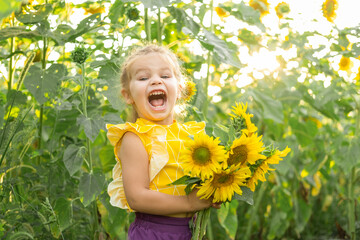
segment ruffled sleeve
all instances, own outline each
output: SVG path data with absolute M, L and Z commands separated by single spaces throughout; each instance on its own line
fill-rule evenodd
M 123 184 L 121 164 L 120 160 L 117 155 L 118 149 L 121 145 L 121 139 L 126 132 L 132 132 L 140 138 L 148 154 L 150 163 L 149 170 L 150 181 L 152 181 L 158 172 L 165 166 L 169 159 L 168 153 L 166 149 L 166 130 L 159 125 L 156 125 L 142 119 L 138 119 L 137 123 L 128 123 L 115 125 L 111 124 L 107 124 L 108 131 L 107 136 L 111 144 L 114 145 L 114 150 L 117 161 L 113 169 L 113 180 L 108 187 L 108 193 L 110 197 L 110 203 L 114 206 L 131 210 L 126 200 Z
M 188 135 L 196 135 L 205 131 L 205 122 L 199 122 L 191 121 L 183 124 L 184 129 L 190 134 Z

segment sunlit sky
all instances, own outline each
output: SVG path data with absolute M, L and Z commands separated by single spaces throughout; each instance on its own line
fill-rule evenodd
M 279 29 L 279 20 L 275 13 L 275 8 L 278 3 L 285 2 L 289 4 L 290 8 L 290 13 L 286 16 L 293 19 L 290 26 L 293 30 L 301 33 L 307 31 L 316 31 L 322 34 L 329 35 L 334 24 L 339 28 L 360 26 L 360 16 L 359 12 L 360 6 L 360 0 L 338 0 L 339 7 L 336 12 L 337 16 L 333 23 L 328 22 L 322 15 L 322 5 L 325 0 L 268 0 L 270 7 L 270 13 L 262 18 L 262 21 L 268 29 L 266 33 L 271 34 L 280 33 L 283 38 L 289 33 Z M 239 58 L 241 62 L 247 65 L 239 71 L 239 75 L 232 76 L 237 81 L 237 85 L 240 89 L 253 81 L 253 77 L 259 79 L 263 78 L 265 74 L 273 74 L 279 66 L 275 56 L 280 54 L 287 60 L 296 56 L 296 48 L 290 49 L 286 51 L 282 49 L 272 52 L 263 47 L 257 52 L 249 53 L 249 49 L 245 46 L 240 46 L 239 51 Z M 256 34 L 262 34 L 258 28 L 249 26 L 245 23 L 238 21 L 232 16 L 225 18 L 222 22 L 215 12 L 213 16 L 213 22 L 217 24 L 221 24 L 226 32 L 233 32 L 235 36 L 239 28 L 248 28 Z M 74 11 L 70 18 L 71 25 L 75 28 L 78 23 L 85 18 L 84 9 L 73 9 Z M 187 47 L 196 54 L 204 54 L 205 52 L 198 42 L 195 41 Z M 321 44 L 330 46 L 330 44 L 326 38 L 315 37 L 310 41 L 313 46 Z M 202 70 L 194 74 L 194 78 L 199 79 L 203 78 L 206 74 L 206 64 L 204 64 Z M 204 27 L 209 27 L 210 23 L 210 15 L 208 11 L 203 20 Z M 49 56 L 49 60 L 57 60 L 60 54 L 53 50 Z M 215 95 L 220 89 L 215 86 L 210 86 L 209 91 L 210 95 Z M 68 42 L 65 46 L 65 51 L 69 52 L 73 50 L 74 44 Z M 105 40 L 103 45 L 107 48 L 113 47 L 113 42 L 110 40 Z M 71 2 L 75 4 L 85 3 L 88 0 L 66 0 L 66 2 Z M 360 61 L 355 61 L 353 65 L 354 73 L 360 65 Z M 336 70 L 336 65 L 340 60 L 340 56 L 334 58 L 333 63 Z M 214 6 L 218 6 L 220 3 L 227 2 L 222 0 L 214 0 Z M 318 76 L 318 78 L 324 78 L 327 85 L 330 83 L 331 79 L 325 79 L 325 76 Z M 6 77 L 6 70 L 4 66 L 0 66 L 2 72 Z M 289 62 L 287 66 L 297 67 L 296 63 Z M 50 15 L 49 22 L 53 21 L 55 27 L 56 25 L 56 19 L 52 19 Z M 105 3 L 106 10 L 110 8 L 111 3 Z M 125 41 L 125 46 L 133 44 L 131 41 Z M 342 73 L 345 78 L 352 78 L 346 73 Z M 351 42 L 360 41 L 360 39 L 349 39 Z M 204 4 L 209 4 L 211 0 L 204 0 Z M 234 3 L 240 3 L 242 0 L 233 0 Z M 20 67 L 23 62 L 21 60 L 18 63 Z M 303 81 L 304 75 L 298 80 Z M 189 0 L 184 0 L 184 2 L 192 2 Z M 246 4 L 250 0 L 244 0 Z M 161 11 L 167 11 L 164 7 Z M 221 76 L 222 79 L 228 76 Z M 139 10 L 143 13 L 143 8 Z M 78 41 L 81 41 L 81 37 L 79 37 Z M 232 39 L 227 39 L 227 41 L 232 41 Z M 235 37 L 235 41 L 239 41 Z M 121 38 L 121 33 L 118 37 Z M 250 78 L 249 74 L 253 75 Z M 213 99 L 217 101 L 220 99 Z

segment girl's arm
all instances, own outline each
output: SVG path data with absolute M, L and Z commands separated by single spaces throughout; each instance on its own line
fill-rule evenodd
M 138 136 L 132 132 L 128 132 L 123 136 L 122 143 L 117 153 L 117 154 L 121 160 L 123 181 L 126 198 L 130 208 L 136 211 L 150 214 L 163 215 L 169 215 L 183 213 L 193 212 L 207 208 L 212 206 L 211 200 L 200 200 L 196 195 L 196 191 L 184 196 L 176 196 L 154 191 L 149 189 L 150 180 L 149 173 L 149 164 L 148 155 L 143 144 Z

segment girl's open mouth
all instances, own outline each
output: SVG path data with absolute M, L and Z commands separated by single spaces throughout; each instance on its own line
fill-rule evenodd
M 154 110 L 162 110 L 165 108 L 166 102 L 166 94 L 164 91 L 160 90 L 156 90 L 149 93 L 148 100 L 150 104 Z

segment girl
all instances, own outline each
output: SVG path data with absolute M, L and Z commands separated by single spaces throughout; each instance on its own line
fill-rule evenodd
M 189 222 L 195 212 L 212 206 L 219 209 L 220 204 L 212 204 L 210 199 L 199 199 L 196 195 L 197 189 L 186 195 L 184 190 L 185 186 L 179 185 L 169 185 L 184 175 L 179 156 L 180 151 L 183 147 L 183 141 L 187 139 L 189 135 L 194 135 L 204 131 L 205 126 L 203 122 L 190 122 L 182 124 L 177 122 L 174 118 L 174 111 L 176 103 L 181 97 L 181 91 L 180 82 L 182 78 L 181 69 L 175 55 L 169 50 L 163 47 L 150 45 L 136 51 L 127 58 L 123 65 L 121 80 L 122 88 L 121 92 L 127 104 L 131 104 L 135 112 L 135 122 L 115 125 L 107 124 L 109 141 L 113 144 L 117 162 L 113 170 L 113 181 L 109 184 L 108 191 L 112 205 L 135 212 L 136 217 L 129 229 L 128 235 L 130 240 L 175 239 L 191 239 L 191 233 L 189 226 Z

